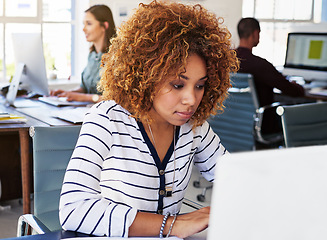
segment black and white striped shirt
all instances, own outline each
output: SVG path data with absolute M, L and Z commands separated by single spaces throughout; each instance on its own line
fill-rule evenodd
M 163 161 L 161 162 L 142 124 L 131 117 L 127 111 L 113 101 L 103 101 L 93 106 L 90 111 L 85 117 L 77 143 L 66 172 L 63 185 L 60 202 L 60 219 L 63 229 L 77 231 L 95 235 L 118 236 L 127 237 L 129 228 L 135 218 L 137 211 L 156 213 L 160 212 L 165 213 L 177 214 L 180 210 L 187 186 L 190 180 L 193 164 L 197 167 L 205 178 L 212 182 L 214 178 L 214 172 L 217 159 L 226 152 L 225 148 L 221 145 L 219 137 L 214 133 L 207 122 L 193 130 L 191 125 L 187 123 L 176 128 L 175 165 L 175 181 L 172 185 L 174 172 L 174 144 L 172 143 Z M 165 197 L 165 187 L 173 186 L 173 193 L 171 197 Z

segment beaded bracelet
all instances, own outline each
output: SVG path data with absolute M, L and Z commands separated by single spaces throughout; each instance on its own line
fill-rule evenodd
M 166 238 L 168 238 L 172 230 L 174 224 L 177 217 L 177 215 L 175 215 L 171 224 L 167 235 L 166 234 Z
M 160 231 L 159 238 L 163 238 L 163 233 L 167 219 L 170 215 L 170 214 L 171 213 L 167 212 L 163 219 Z

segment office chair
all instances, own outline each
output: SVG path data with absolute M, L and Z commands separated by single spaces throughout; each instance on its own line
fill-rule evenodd
M 217 133 L 226 149 L 230 152 L 250 151 L 256 149 L 256 142 L 265 145 L 269 148 L 270 146 L 275 147 L 283 142 L 283 137 L 282 133 L 278 134 L 262 134 L 261 129 L 264 112 L 269 109 L 274 108 L 280 105 L 280 103 L 275 103 L 266 106 L 260 107 L 253 78 L 251 74 L 243 73 L 237 73 L 231 75 L 232 86 L 229 90 L 229 97 L 224 101 L 225 109 L 223 113 L 213 116 L 208 120 L 213 130 Z
M 34 187 L 34 214 L 25 214 L 21 216 L 18 221 L 17 236 L 27 235 L 30 227 L 34 233 L 39 234 L 61 230 L 61 226 L 59 220 L 59 201 L 62 184 L 66 168 L 78 138 L 81 126 L 79 125 L 74 125 L 70 126 L 40 127 L 30 127 L 30 136 L 32 137 L 33 147 Z
M 279 103 L 275 103 L 266 106 L 260 107 L 252 74 L 242 73 L 231 74 L 232 88 L 229 89 L 229 97 L 224 101 L 225 108 L 223 113 L 213 116 L 212 115 L 208 121 L 211 126 L 213 131 L 217 133 L 226 149 L 230 152 L 239 152 L 256 150 L 258 143 L 266 148 L 276 148 L 283 144 L 283 137 L 282 133 L 274 134 L 262 134 L 261 129 L 264 112 L 269 109 L 274 108 L 280 105 Z M 197 196 L 198 201 L 204 202 L 206 190 L 213 187 L 211 185 L 202 189 L 202 193 Z M 200 180 L 198 180 L 193 182 L 194 187 L 200 187 Z
M 320 145 L 327 144 L 327 102 L 322 102 L 320 103 L 311 103 L 294 105 L 284 106 L 279 106 L 276 111 L 281 116 L 282 120 L 282 124 L 286 147 L 296 147 L 303 146 Z
M 31 227 L 33 233 L 40 234 L 57 231 L 62 229 L 59 220 L 59 201 L 61 189 L 66 168 L 76 144 L 80 131 L 81 125 L 73 125 L 69 126 L 41 127 L 30 127 L 30 135 L 33 141 L 34 179 L 34 214 L 25 214 L 21 216 L 18 221 L 17 234 L 18 237 L 27 235 Z M 188 199 L 184 199 L 182 203 L 196 210 L 204 206 Z

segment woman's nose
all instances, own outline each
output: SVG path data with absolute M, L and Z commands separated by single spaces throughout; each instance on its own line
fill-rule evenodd
M 191 105 L 191 106 L 195 104 L 196 98 L 195 91 L 190 89 L 189 90 L 185 90 L 185 92 L 183 94 L 182 99 L 182 103 L 186 105 L 187 103 L 187 105 Z

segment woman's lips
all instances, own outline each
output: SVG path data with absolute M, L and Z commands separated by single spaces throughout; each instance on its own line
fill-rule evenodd
M 186 119 L 190 119 L 192 117 L 193 113 L 194 112 L 177 112 L 177 113 L 181 118 Z

